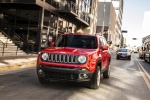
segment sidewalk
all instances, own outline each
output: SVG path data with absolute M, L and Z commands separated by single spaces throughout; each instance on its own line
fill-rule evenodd
M 37 55 L 31 55 L 29 56 L 15 56 L 7 57 L 9 56 L 5 57 L 0 57 L 0 72 L 5 71 L 16 69 L 28 67 L 31 67 L 36 66 Z

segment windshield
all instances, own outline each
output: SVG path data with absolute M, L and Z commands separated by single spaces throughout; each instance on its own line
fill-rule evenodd
M 117 51 L 119 52 L 127 52 L 127 49 L 121 49 L 119 50 Z
M 70 47 L 81 48 L 92 49 L 96 49 L 97 47 L 96 37 L 92 36 L 88 36 L 78 35 L 63 35 L 59 37 L 59 38 L 55 43 L 55 47 Z

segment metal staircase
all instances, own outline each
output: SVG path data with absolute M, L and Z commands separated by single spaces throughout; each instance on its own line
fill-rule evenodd
M 27 54 L 23 51 L 19 49 L 21 48 L 17 48 L 19 47 L 15 45 L 15 42 L 14 44 L 12 40 L 7 38 L 4 34 L 3 35 L 1 31 L 0 33 L 0 56 L 10 56 L 21 55 L 25 55 Z
M 34 44 L 30 43 L 24 39 L 22 38 L 16 33 L 12 30 L 10 26 L 7 26 L 10 24 L 5 22 L 1 20 L 0 21 L 0 56 L 11 56 L 24 55 L 36 53 L 34 50 L 37 46 Z

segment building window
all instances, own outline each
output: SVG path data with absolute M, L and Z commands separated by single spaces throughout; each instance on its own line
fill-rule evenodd
M 43 25 L 45 26 L 49 26 L 49 18 L 50 20 L 49 15 L 50 15 L 49 11 L 45 10 L 44 11 L 44 18 Z
M 56 30 L 57 25 L 57 21 L 58 17 L 56 15 L 52 14 L 50 16 L 50 26 L 51 28 L 55 28 Z

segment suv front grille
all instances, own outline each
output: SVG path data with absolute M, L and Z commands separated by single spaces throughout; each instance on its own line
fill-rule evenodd
M 78 56 L 79 55 L 75 55 L 63 54 L 57 54 L 49 53 L 48 56 L 49 54 L 48 62 L 52 62 L 61 63 L 65 63 L 72 64 L 73 63 L 74 64 L 78 62 L 77 60 Z

